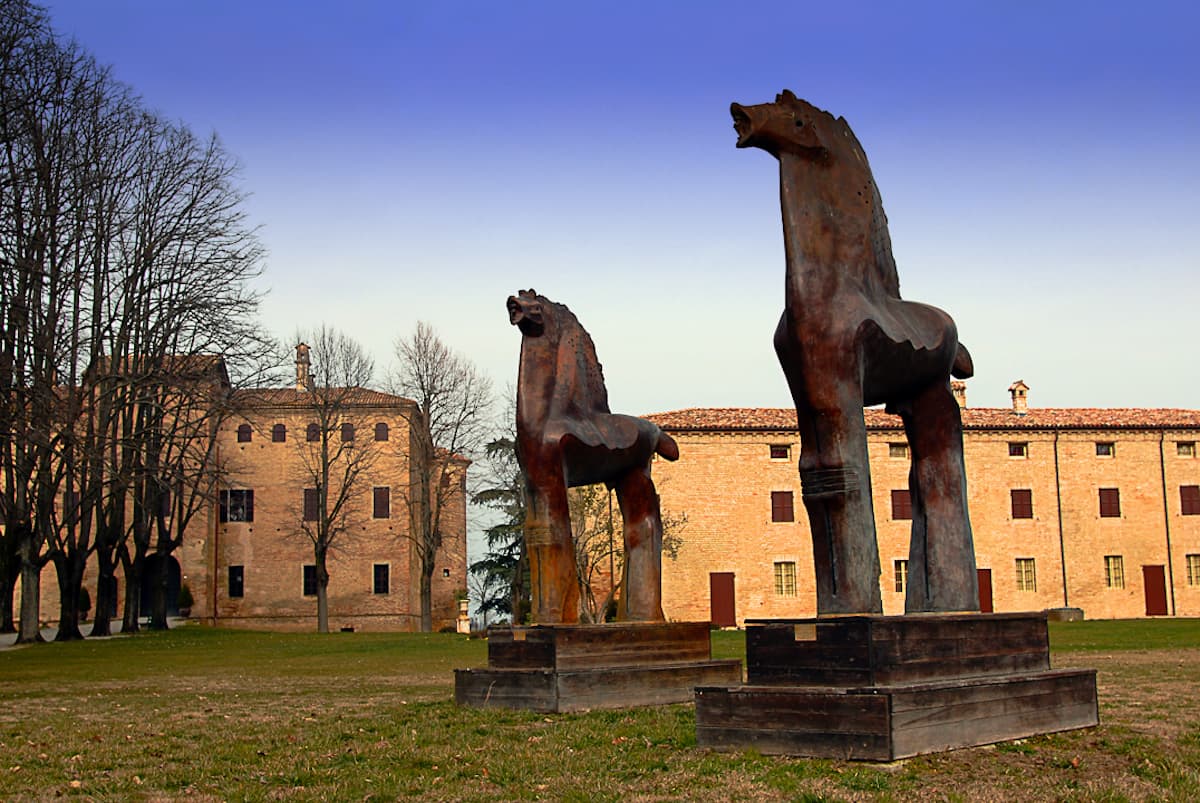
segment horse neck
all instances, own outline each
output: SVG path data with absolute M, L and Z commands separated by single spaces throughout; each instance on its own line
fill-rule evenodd
M 517 418 L 525 427 L 539 431 L 549 416 L 557 370 L 557 359 L 558 337 L 547 331 L 539 337 L 522 336 L 517 388 Z
M 899 296 L 898 282 L 881 203 L 868 168 L 865 175 L 843 173 L 848 168 L 815 166 L 809 159 L 785 152 L 780 154 L 780 187 L 788 286 L 818 285 L 823 295 L 854 289 L 873 297 L 880 295 Z

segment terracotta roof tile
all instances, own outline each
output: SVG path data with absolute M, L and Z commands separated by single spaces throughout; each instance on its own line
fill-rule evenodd
M 306 391 L 301 391 L 294 388 L 254 388 L 234 392 L 234 398 L 237 403 L 250 406 L 258 406 L 307 407 L 311 406 L 311 395 Z M 408 398 L 366 388 L 350 388 L 349 403 L 358 406 L 396 406 L 415 404 Z
M 1053 408 L 1029 409 L 1025 415 L 1017 415 L 1009 408 L 967 408 L 962 411 L 964 428 L 977 430 L 1112 429 L 1200 429 L 1200 410 L 1157 408 Z M 795 410 L 788 408 L 691 408 L 647 415 L 648 419 L 671 431 L 797 431 Z M 901 419 L 875 408 L 864 410 L 867 429 L 901 429 Z

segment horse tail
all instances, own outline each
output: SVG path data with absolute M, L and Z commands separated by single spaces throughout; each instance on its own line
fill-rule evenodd
M 959 379 L 966 379 L 972 377 L 974 372 L 972 359 L 964 344 L 958 343 L 956 353 L 951 370 L 952 377 Z
M 657 442 L 655 448 L 655 452 L 667 460 L 674 461 L 679 458 L 679 448 L 675 440 L 668 434 L 660 430 Z

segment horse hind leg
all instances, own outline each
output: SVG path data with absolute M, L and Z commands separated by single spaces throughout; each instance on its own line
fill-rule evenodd
M 978 582 L 967 500 L 960 411 L 947 380 L 930 386 L 906 404 L 898 405 L 912 452 L 910 483 L 913 522 L 908 569 L 906 612 L 978 611 Z
M 617 496 L 623 519 L 625 555 L 617 611 L 618 621 L 665 621 L 661 601 L 661 564 L 662 530 L 659 500 L 647 466 L 629 471 L 616 483 Z

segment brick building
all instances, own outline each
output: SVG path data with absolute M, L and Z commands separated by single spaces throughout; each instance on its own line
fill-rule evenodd
M 1012 409 L 966 408 L 962 385 L 956 388 L 963 411 L 965 461 L 983 610 L 1022 611 L 1077 606 L 1090 618 L 1118 618 L 1154 615 L 1200 616 L 1200 411 L 1164 409 L 1039 409 L 1027 407 L 1028 387 L 1019 381 L 1011 387 Z M 677 463 L 655 462 L 664 510 L 687 513 L 688 523 L 677 559 L 664 561 L 664 610 L 670 619 L 742 624 L 747 618 L 815 616 L 814 576 L 810 536 L 797 469 L 799 438 L 793 409 L 689 409 L 648 416 L 677 438 L 682 456 Z M 900 419 L 873 408 L 866 411 L 872 489 L 882 572 L 880 580 L 885 614 L 903 613 L 910 529 L 908 487 L 909 456 Z
M 312 515 L 312 467 L 315 420 L 313 405 L 298 358 L 296 387 L 235 390 L 229 400 L 237 413 L 223 420 L 216 436 L 218 491 L 190 521 L 180 546 L 168 559 L 168 599 L 173 603 L 181 585 L 186 583 L 195 599 L 189 615 L 207 623 L 235 628 L 315 629 L 317 600 L 313 546 L 302 530 Z M 329 627 L 362 630 L 420 630 L 419 556 L 411 537 L 409 493 L 416 480 L 409 457 L 414 451 L 414 433 L 408 423 L 420 414 L 413 400 L 365 388 L 354 388 L 339 404 L 332 440 L 372 455 L 348 503 L 349 515 L 327 558 Z M 460 596 L 466 593 L 466 460 L 454 459 L 448 474 L 448 500 L 441 513 L 443 539 L 432 580 L 433 626 L 435 630 L 457 626 Z M 58 590 L 50 565 L 42 576 L 42 616 L 53 617 L 58 613 Z M 118 618 L 124 603 L 124 579 L 118 576 Z M 94 571 L 89 567 L 84 583 L 95 590 Z M 148 591 L 143 592 L 142 614 L 148 613 Z

